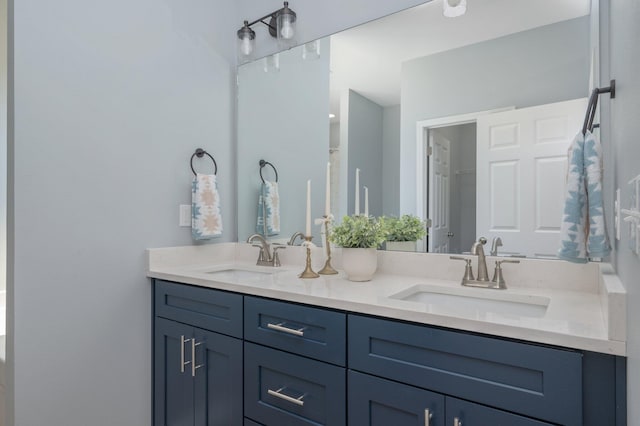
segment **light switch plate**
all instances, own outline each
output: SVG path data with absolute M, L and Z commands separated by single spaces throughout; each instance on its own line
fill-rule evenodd
M 190 227 L 191 225 L 191 205 L 179 205 L 179 226 L 182 227 Z

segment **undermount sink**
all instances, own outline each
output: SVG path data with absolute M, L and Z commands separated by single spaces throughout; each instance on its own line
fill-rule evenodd
M 241 282 L 261 280 L 279 271 L 275 270 L 267 270 L 232 267 L 232 268 L 214 270 L 205 272 L 208 275 L 213 279 L 228 281 Z
M 388 297 L 389 298 L 402 301 L 418 303 L 425 306 L 428 312 L 436 314 L 463 316 L 476 318 L 494 314 L 512 317 L 544 317 L 550 301 L 548 297 L 520 294 L 506 293 L 499 290 L 485 289 L 449 288 L 422 284 L 418 284 Z

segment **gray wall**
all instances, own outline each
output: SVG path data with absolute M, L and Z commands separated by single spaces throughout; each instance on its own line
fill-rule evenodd
M 10 420 L 20 425 L 82 426 L 86 425 L 151 425 L 151 287 L 145 275 L 145 248 L 191 244 L 190 228 L 178 228 L 178 205 L 191 203 L 189 158 L 197 146 L 209 150 L 217 159 L 225 231 L 220 241 L 235 241 L 234 99 L 233 95 L 236 18 L 233 0 L 159 2 L 118 0 L 103 2 L 35 0 L 28 2 L 10 0 L 10 126 L 9 130 L 8 367 Z
M 241 241 L 255 232 L 258 194 L 260 189 L 259 160 L 264 159 L 274 164 L 279 173 L 279 191 L 281 206 L 281 234 L 273 238 L 288 238 L 296 231 L 305 231 L 306 181 L 311 178 L 312 231 L 315 243 L 320 244 L 320 229 L 313 224 L 313 219 L 321 217 L 325 210 L 325 190 L 326 164 L 329 158 L 328 146 L 329 136 L 329 39 L 321 40 L 321 57 L 311 60 L 302 60 L 302 46 L 280 53 L 280 71 L 263 72 L 264 59 L 240 66 L 238 71 L 238 235 Z M 273 180 L 273 171 L 267 166 L 263 172 L 265 178 Z
M 402 213 L 416 213 L 415 189 L 416 172 L 415 151 L 417 121 L 509 106 L 524 107 L 578 98 L 587 96 L 590 58 L 589 51 L 589 16 L 579 18 L 503 37 L 405 62 L 402 67 L 402 82 L 401 91 L 402 119 L 400 177 L 400 209 Z
M 608 95 L 601 95 L 601 105 L 610 106 L 610 129 L 603 129 L 603 133 L 610 130 L 610 139 L 602 140 L 605 146 L 610 145 L 615 161 L 614 187 L 621 189 L 621 198 L 622 206 L 629 206 L 632 187 L 626 183 L 640 173 L 640 145 L 638 137 L 640 133 L 640 82 L 638 74 L 640 67 L 640 50 L 637 45 L 640 40 L 640 3 L 636 0 L 610 0 L 610 17 L 605 12 L 604 30 L 610 30 L 610 37 L 607 44 L 602 43 L 601 50 L 608 50 L 610 64 L 605 64 L 601 85 L 609 86 L 609 75 L 617 81 L 616 98 L 610 102 Z M 637 328 L 640 323 L 640 257 L 629 251 L 629 226 L 622 226 L 622 240 L 615 243 L 615 264 L 617 272 L 627 290 L 628 370 L 627 374 L 628 382 L 628 425 L 640 425 L 640 407 L 637 403 L 640 398 L 640 333 Z
M 360 169 L 359 183 L 360 187 L 360 213 L 364 214 L 365 203 L 363 186 L 368 187 L 369 209 L 369 214 L 373 216 L 380 216 L 382 212 L 382 156 L 383 122 L 383 108 L 365 97 L 349 89 L 348 124 L 348 135 L 346 143 L 348 150 L 348 174 L 347 183 L 348 197 L 347 212 L 353 215 L 355 207 L 355 176 L 356 168 Z
M 400 173 L 399 169 L 400 159 L 400 117 L 401 119 L 400 105 L 397 105 L 383 108 L 382 175 L 383 179 L 382 186 L 382 200 L 383 204 L 382 211 L 383 215 L 388 215 L 399 216 L 399 194 L 398 190 L 400 183 Z

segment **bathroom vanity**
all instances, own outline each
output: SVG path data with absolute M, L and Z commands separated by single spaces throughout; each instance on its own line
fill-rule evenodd
M 255 267 L 255 249 L 245 244 L 222 244 L 207 246 L 149 250 L 148 274 L 154 285 L 154 425 L 448 425 L 625 425 L 625 343 L 617 306 L 624 305 L 624 293 L 594 265 L 576 265 L 547 261 L 543 272 L 540 261 L 525 262 L 505 272 L 511 283 L 509 290 L 461 289 L 454 275 L 461 272 L 460 264 L 438 254 L 380 253 L 380 271 L 370 283 L 352 283 L 337 275 L 308 281 L 297 278 L 303 257 L 302 250 L 292 246 L 283 251 L 281 268 Z M 540 271 L 535 281 L 518 279 L 529 267 Z M 552 286 L 554 280 L 561 280 L 571 273 L 577 282 Z M 456 312 L 456 301 L 465 309 Z M 339 267 L 339 251 L 334 258 Z

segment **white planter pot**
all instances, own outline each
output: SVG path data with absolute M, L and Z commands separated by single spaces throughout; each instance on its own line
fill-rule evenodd
M 386 241 L 386 250 L 393 251 L 398 251 L 413 252 L 417 251 L 417 241 Z
M 377 268 L 377 248 L 342 248 L 342 265 L 348 280 L 359 282 L 371 280 Z

